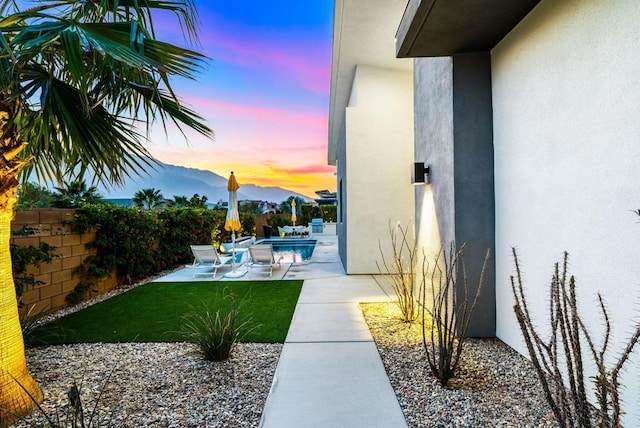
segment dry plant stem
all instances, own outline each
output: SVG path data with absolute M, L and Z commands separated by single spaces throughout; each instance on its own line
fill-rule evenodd
M 427 304 L 426 280 L 429 269 L 429 265 L 424 255 L 421 288 L 423 344 L 431 372 L 445 387 L 456 371 L 466 338 L 466 334 L 483 285 L 486 266 L 489 258 L 489 250 L 486 254 L 475 294 L 471 302 L 469 292 L 469 283 L 463 256 L 465 244 L 457 251 L 453 242 L 448 253 L 442 248 L 436 258 L 430 277 L 430 290 L 431 298 L 430 305 Z M 458 302 L 457 297 L 459 274 L 463 282 L 464 297 L 462 302 Z M 429 340 L 427 340 L 427 323 L 430 327 Z
M 382 247 L 382 243 L 379 241 L 379 249 L 384 269 L 384 272 L 376 260 L 376 264 L 380 272 L 392 287 L 397 298 L 396 302 L 402 314 L 402 321 L 410 323 L 414 321 L 418 318 L 417 296 L 415 284 L 416 278 L 417 244 L 415 240 L 409 234 L 410 229 L 409 225 L 404 227 L 398 223 L 395 228 L 389 222 L 389 230 L 392 249 L 392 260 L 388 261 L 385 257 Z
M 597 417 L 597 427 L 619 427 L 622 410 L 620 404 L 618 375 L 640 338 L 640 326 L 637 326 L 626 347 L 611 371 L 605 366 L 605 358 L 609 344 L 611 325 L 602 296 L 598 295 L 605 331 L 602 345 L 598 349 L 578 312 L 575 277 L 568 278 L 568 253 L 564 252 L 562 271 L 556 262 L 550 290 L 550 324 L 551 332 L 548 340 L 543 340 L 535 330 L 527 305 L 516 248 L 512 249 L 516 271 L 516 277 L 511 276 L 511 285 L 515 300 L 514 310 L 530 356 L 540 380 L 546 398 L 560 426 L 565 427 L 592 427 L 592 417 Z M 587 399 L 585 383 L 584 364 L 581 341 L 585 338 L 597 369 L 597 374 L 593 377 L 599 413 L 592 416 L 590 404 Z

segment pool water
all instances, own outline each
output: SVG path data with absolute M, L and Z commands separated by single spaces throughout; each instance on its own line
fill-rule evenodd
M 275 238 L 268 239 L 264 239 L 257 242 L 263 244 L 272 244 L 276 259 L 282 255 L 282 263 L 297 263 L 307 261 L 311 258 L 317 241 L 314 239 L 297 239 Z

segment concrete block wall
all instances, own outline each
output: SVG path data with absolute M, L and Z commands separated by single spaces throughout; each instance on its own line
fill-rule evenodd
M 34 287 L 26 286 L 21 299 L 25 306 L 33 308 L 34 313 L 50 312 L 67 306 L 66 297 L 78 284 L 81 278 L 73 272 L 84 260 L 88 255 L 95 254 L 95 250 L 88 250 L 85 245 L 95 239 L 95 233 L 80 234 L 72 232 L 67 222 L 73 219 L 74 209 L 63 209 L 47 208 L 41 209 L 17 210 L 12 225 L 12 231 L 28 227 L 38 230 L 35 234 L 24 236 L 12 236 L 11 243 L 17 245 L 27 247 L 31 245 L 37 248 L 42 241 L 56 247 L 54 253 L 58 255 L 49 263 L 41 263 L 39 267 L 29 266 L 27 272 L 34 274 L 36 280 L 45 283 Z M 103 293 L 116 287 L 118 283 L 114 272 L 111 277 L 98 282 L 93 289 L 99 293 Z

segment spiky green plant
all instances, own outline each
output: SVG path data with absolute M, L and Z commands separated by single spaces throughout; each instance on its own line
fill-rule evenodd
M 245 301 L 238 303 L 236 297 L 225 289 L 222 299 L 216 298 L 212 304 L 202 303 L 203 311 L 199 311 L 195 308 L 182 318 L 181 332 L 186 341 L 197 344 L 198 353 L 208 360 L 213 361 L 222 361 L 228 358 L 238 342 L 257 327 L 250 318 L 242 316 L 241 309 Z

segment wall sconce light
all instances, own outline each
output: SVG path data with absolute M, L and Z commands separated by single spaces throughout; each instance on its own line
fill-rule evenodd
M 429 179 L 430 171 L 429 166 L 425 166 L 425 162 L 416 162 L 413 164 L 412 177 L 412 184 L 416 185 L 425 184 L 429 183 Z

